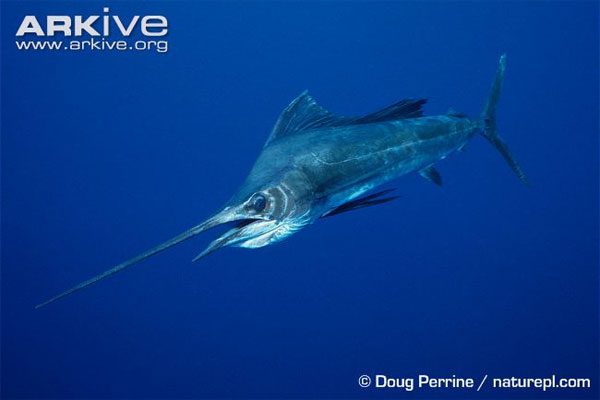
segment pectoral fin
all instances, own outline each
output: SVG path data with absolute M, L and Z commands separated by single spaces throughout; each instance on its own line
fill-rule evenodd
M 395 189 L 388 189 L 354 200 L 352 200 L 337 207 L 323 215 L 321 218 L 329 217 L 346 212 L 355 210 L 376 205 L 383 204 L 399 198 L 399 196 L 381 197 L 393 191 Z

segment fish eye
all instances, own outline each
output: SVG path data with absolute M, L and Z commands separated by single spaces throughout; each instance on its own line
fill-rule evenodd
M 265 196 L 259 193 L 254 196 L 251 202 L 252 208 L 253 208 L 255 212 L 259 212 L 263 211 L 266 207 L 267 203 L 267 200 Z

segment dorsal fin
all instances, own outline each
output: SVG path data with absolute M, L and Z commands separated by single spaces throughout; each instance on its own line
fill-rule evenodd
M 418 118 L 423 116 L 422 106 L 428 101 L 425 99 L 403 99 L 385 108 L 362 117 L 357 118 L 353 123 L 361 124 L 401 119 Z
M 319 105 L 308 93 L 308 91 L 304 91 L 287 106 L 280 115 L 265 145 L 269 144 L 272 140 L 298 132 L 303 131 L 320 126 L 334 126 L 343 122 L 340 120 L 348 120 L 348 118 L 340 117 L 334 115 Z
M 304 91 L 285 108 L 279 117 L 265 145 L 265 146 L 275 139 L 296 133 L 318 128 L 364 124 L 406 118 L 414 118 L 422 116 L 422 106 L 427 101 L 424 99 L 405 99 L 376 112 L 360 117 L 352 117 L 338 116 L 330 112 L 318 104 L 313 97 L 308 94 L 308 91 Z

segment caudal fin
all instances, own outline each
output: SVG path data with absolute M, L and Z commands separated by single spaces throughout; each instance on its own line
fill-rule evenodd
M 525 174 L 519 165 L 513 157 L 504 141 L 498 136 L 496 126 L 496 108 L 500 95 L 506 67 L 506 55 L 504 54 L 500 57 L 499 64 L 489 97 L 482 113 L 481 118 L 483 122 L 483 129 L 482 134 L 501 154 L 518 177 L 524 184 L 528 185 L 528 180 Z

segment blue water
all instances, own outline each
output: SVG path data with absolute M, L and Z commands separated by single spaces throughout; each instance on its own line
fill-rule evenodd
M 195 3 L 111 3 L 111 13 L 123 16 L 159 14 L 169 17 L 169 52 L 28 52 L 15 49 L 15 33 L 24 15 L 101 14 L 104 3 L 64 3 L 2 2 L 2 397 L 51 398 L 437 397 L 506 398 L 513 397 L 598 398 L 598 201 L 598 2 L 545 3 Z M 440 189 L 415 174 L 394 181 L 400 200 L 321 221 L 278 244 L 257 250 L 224 249 L 194 265 L 189 262 L 217 233 L 209 232 L 46 308 L 34 311 L 33 305 L 202 221 L 228 200 L 246 176 L 280 111 L 305 88 L 334 113 L 353 115 L 369 112 L 405 97 L 428 97 L 427 114 L 445 113 L 450 107 L 476 116 L 484 104 L 500 54 L 508 53 L 506 80 L 498 112 L 499 131 L 530 178 L 531 187 L 523 187 L 490 144 L 476 137 L 465 151 L 438 163 L 445 185 Z M 486 385 L 481 391 L 440 389 L 405 391 L 358 387 L 358 376 L 378 373 L 399 377 L 419 375 L 475 377 L 590 377 L 593 387 L 586 390 L 498 390 Z

